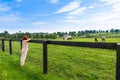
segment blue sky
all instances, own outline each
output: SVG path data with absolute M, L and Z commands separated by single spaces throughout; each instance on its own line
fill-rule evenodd
M 59 32 L 57 31 L 65 32 L 72 31 L 91 30 L 100 30 L 98 29 L 105 30 L 109 30 L 113 28 L 116 29 L 120 29 L 120 0 L 0 0 L 0 32 L 7 31 L 11 33 L 20 32 L 18 31 L 27 32 L 47 32 L 51 33 L 52 32 Z

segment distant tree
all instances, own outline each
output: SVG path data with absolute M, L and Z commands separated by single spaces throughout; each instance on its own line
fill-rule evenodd
M 119 29 L 115 29 L 115 33 L 119 33 L 120 31 Z
M 57 32 L 57 34 L 60 38 L 61 37 L 64 35 L 60 32 Z
M 5 38 L 9 38 L 10 34 L 9 35 L 8 31 L 3 31 L 5 32 L 1 33 L 2 37 Z
M 108 30 L 104 31 L 107 33 L 110 31 Z
M 113 29 L 111 29 L 110 32 L 114 33 L 116 31 Z
M 82 32 L 80 31 L 79 30 L 77 36 L 82 36 Z
M 69 32 L 69 35 L 74 36 L 78 35 L 77 34 L 74 30 L 73 32 Z
M 57 34 L 59 37 L 63 37 L 65 35 L 69 33 L 66 32 L 57 32 Z
M 40 33 L 40 38 L 44 38 L 44 34 L 42 33 Z
M 50 33 L 50 38 L 52 39 L 56 39 L 57 38 L 57 34 L 56 33 L 52 33 L 51 35 Z
M 98 33 L 98 31 L 97 30 L 93 30 L 93 33 Z

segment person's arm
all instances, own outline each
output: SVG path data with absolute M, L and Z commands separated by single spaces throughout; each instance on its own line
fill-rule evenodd
M 27 42 L 31 40 L 30 38 L 26 40 Z

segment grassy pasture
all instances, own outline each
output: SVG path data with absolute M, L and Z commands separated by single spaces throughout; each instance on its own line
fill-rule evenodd
M 72 41 L 85 42 L 95 42 L 94 39 L 95 38 L 73 38 L 73 40 L 65 40 L 68 41 Z M 114 43 L 112 42 L 120 43 L 120 38 L 106 38 L 105 41 L 107 43 Z M 102 42 L 101 38 L 98 38 L 98 42 Z M 59 39 L 57 40 L 62 40 L 65 41 L 63 39 Z
M 26 62 L 24 67 L 20 67 L 19 63 L 20 55 L 20 43 L 16 42 L 13 42 L 13 55 L 9 55 L 8 47 L 8 43 L 6 40 L 5 44 L 6 42 L 5 48 L 6 46 L 6 52 L 4 52 L 0 51 L 0 80 L 115 80 L 115 75 L 116 59 L 116 52 L 115 50 L 101 49 L 90 48 L 78 47 L 73 47 L 54 45 L 48 45 L 48 74 L 45 75 L 44 76 L 42 66 L 43 68 L 42 48 L 42 44 L 30 43 L 29 44 L 29 51 L 27 57 Z

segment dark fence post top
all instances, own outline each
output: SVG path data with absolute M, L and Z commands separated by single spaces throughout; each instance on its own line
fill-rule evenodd
M 8 40 L 11 41 L 12 41 L 12 39 Z
M 4 38 L 1 40 L 6 40 Z
M 44 40 L 43 42 L 48 42 L 48 40 Z

